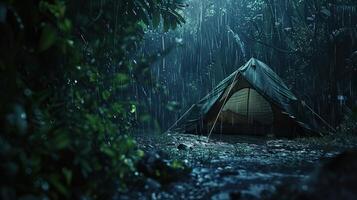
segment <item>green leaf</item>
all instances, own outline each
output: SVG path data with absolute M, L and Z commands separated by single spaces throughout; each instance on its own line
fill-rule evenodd
M 52 142 L 53 147 L 55 147 L 57 149 L 63 149 L 67 147 L 70 143 L 70 139 L 68 135 L 64 133 L 57 133 L 57 134 L 54 138 Z
M 72 27 L 72 24 L 70 20 L 69 19 L 65 19 L 59 23 L 59 27 L 61 31 L 62 29 L 62 31 L 67 33 L 71 31 Z
M 61 1 L 55 1 L 55 3 L 49 3 L 45 1 L 40 1 L 39 7 L 42 12 L 47 11 L 57 18 L 61 18 L 64 17 L 66 9 L 65 4 L 65 2 Z
M 115 78 L 117 79 L 115 80 L 119 83 L 121 83 L 126 84 L 129 80 L 129 78 L 127 74 L 122 73 L 118 73 Z
M 56 190 L 62 194 L 62 195 L 67 196 L 69 195 L 68 190 L 65 186 L 60 180 L 60 176 L 59 178 L 58 174 L 52 174 L 50 177 L 49 183 L 50 181 L 51 185 L 53 185 Z
M 115 156 L 115 152 L 110 148 L 107 146 L 103 146 L 101 149 L 101 151 L 105 154 L 110 157 L 114 157 Z
M 111 95 L 109 91 L 105 90 L 106 91 L 102 92 L 102 97 L 104 100 L 108 100 Z
M 125 110 L 122 104 L 117 102 L 115 103 L 111 106 L 112 111 L 118 114 L 125 112 Z
M 140 150 L 137 150 L 137 156 L 141 158 L 144 157 L 145 154 L 144 151 Z
M 182 161 L 177 160 L 173 160 L 171 164 L 171 167 L 175 169 L 184 169 L 185 167 L 184 163 L 180 162 Z
M 72 171 L 66 168 L 64 168 L 63 167 L 62 172 L 65 178 L 67 185 L 71 185 L 69 184 L 71 183 L 73 174 Z
M 56 42 L 57 34 L 56 30 L 51 26 L 49 25 L 47 25 L 43 27 L 39 43 L 39 47 L 38 47 L 40 52 L 48 49 Z
M 123 73 L 118 73 L 115 77 L 114 81 L 114 85 L 117 87 L 121 88 L 122 89 L 127 88 L 129 85 L 130 79 L 128 75 Z
M 132 104 L 134 105 L 131 105 L 130 113 L 135 113 L 136 111 L 136 105 Z

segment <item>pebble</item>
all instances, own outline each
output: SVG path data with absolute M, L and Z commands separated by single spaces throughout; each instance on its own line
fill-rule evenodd
M 145 189 L 149 190 L 149 189 L 153 190 L 157 190 L 161 188 L 161 184 L 157 181 L 153 179 L 149 178 L 146 180 Z
M 179 144 L 177 147 L 178 150 L 187 150 L 188 146 L 184 144 Z

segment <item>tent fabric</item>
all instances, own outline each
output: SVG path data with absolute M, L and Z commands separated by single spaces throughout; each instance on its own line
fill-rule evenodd
M 238 123 L 252 123 L 252 121 L 256 121 L 262 124 L 273 124 L 273 112 L 270 103 L 255 90 L 250 88 L 244 88 L 239 90 L 232 95 L 223 107 L 221 115 L 225 115 L 225 111 L 230 111 L 236 114 L 243 116 L 243 118 L 237 118 L 236 120 L 234 116 L 229 119 L 231 124 Z
M 295 120 L 297 124 L 307 131 L 318 133 L 319 131 L 319 127 L 315 117 L 311 111 L 307 109 L 289 89 L 281 78 L 269 67 L 264 63 L 252 57 L 248 62 L 219 83 L 213 90 L 196 104 L 192 106 L 190 111 L 178 121 L 174 124 L 174 128 L 179 130 L 184 129 L 189 132 L 191 131 L 200 129 L 200 123 L 202 123 L 207 114 L 223 95 L 229 91 L 229 87 L 233 84 L 239 84 L 238 79 L 243 79 L 249 83 L 251 87 L 269 102 L 281 110 L 281 112 L 291 119 Z

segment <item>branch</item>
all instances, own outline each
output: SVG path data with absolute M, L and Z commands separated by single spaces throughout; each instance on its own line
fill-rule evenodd
M 235 33 L 228 25 L 227 27 L 228 31 L 231 32 L 237 41 L 239 43 L 241 39 L 248 40 L 252 42 L 258 43 L 267 47 L 274 49 L 274 50 L 282 53 L 293 54 L 299 52 L 296 50 L 288 50 L 277 47 L 262 41 L 248 36 L 248 35 L 242 32 L 240 34 L 244 37 L 239 37 L 237 33 Z
M 282 53 L 293 54 L 299 52 L 296 50 L 288 50 L 280 48 L 262 41 L 255 38 L 250 37 L 247 35 L 243 33 L 240 33 L 244 36 L 243 38 L 253 42 L 255 42 L 270 48 L 274 49 L 274 50 Z

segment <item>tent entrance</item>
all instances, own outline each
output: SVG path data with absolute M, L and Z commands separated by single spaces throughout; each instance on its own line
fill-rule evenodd
M 259 135 L 265 135 L 272 132 L 275 120 L 275 113 L 274 106 L 253 88 L 245 79 L 246 78 L 240 76 L 232 83 L 233 87 L 230 92 L 228 88 L 227 88 L 208 114 L 206 120 L 208 131 L 212 128 L 217 115 L 218 117 L 217 123 L 213 130 L 214 133 L 238 134 Z M 218 111 L 222 108 L 221 112 Z
M 257 91 L 251 88 L 244 88 L 237 91 L 232 95 L 224 106 L 220 115 L 220 121 L 226 124 L 235 125 L 243 124 L 254 125 L 260 125 L 258 124 L 266 125 L 270 125 L 274 122 L 273 112 L 272 108 L 269 102 L 262 97 Z

